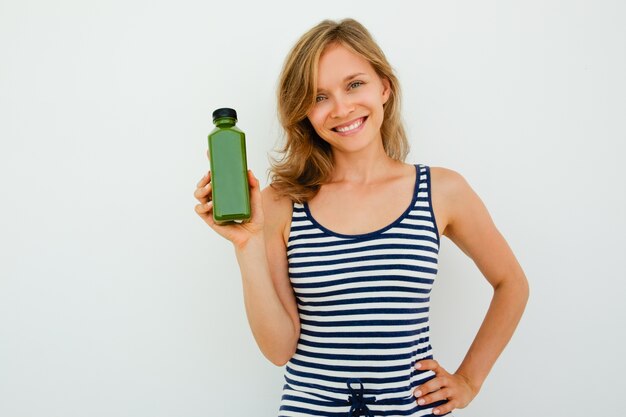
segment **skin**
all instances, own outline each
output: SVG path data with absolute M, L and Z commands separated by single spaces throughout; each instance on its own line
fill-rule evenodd
M 383 106 L 390 94 L 388 81 L 380 78 L 366 60 L 340 45 L 328 46 L 320 58 L 318 70 L 318 96 L 307 116 L 317 133 L 332 146 L 335 165 L 332 177 L 309 202 L 309 208 L 318 222 L 337 233 L 360 234 L 378 230 L 396 220 L 410 203 L 415 179 L 414 166 L 390 159 L 384 152 L 380 130 L 383 118 Z M 429 404 L 446 398 L 449 402 L 434 409 L 434 414 L 442 414 L 467 406 L 478 393 L 491 368 L 511 337 L 521 317 L 528 298 L 528 284 L 524 273 L 507 243 L 494 224 L 483 202 L 459 173 L 445 168 L 431 166 L 431 178 L 433 210 L 440 233 L 450 239 L 469 257 L 473 260 L 493 289 L 492 300 L 482 324 L 462 363 L 455 372 L 450 373 L 435 360 L 422 360 L 415 364 L 416 369 L 434 371 L 436 377 L 416 388 L 414 393 L 419 404 Z M 242 276 L 246 311 L 253 334 L 263 354 L 273 363 L 282 366 L 293 356 L 298 341 L 300 325 L 295 297 L 289 280 L 286 251 L 292 212 L 292 202 L 268 187 L 261 192 L 258 180 L 249 171 L 252 211 L 252 218 L 247 224 L 217 225 L 212 220 L 210 172 L 201 179 L 194 194 L 199 203 L 195 208 L 198 215 L 215 231 L 233 243 Z M 363 124 L 352 132 L 342 133 L 336 127 L 353 125 L 364 120 Z

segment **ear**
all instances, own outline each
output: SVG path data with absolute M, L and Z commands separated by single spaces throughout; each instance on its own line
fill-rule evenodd
M 391 92 L 390 81 L 385 77 L 381 77 L 381 81 L 383 86 L 382 96 L 383 100 L 383 104 L 385 104 L 388 100 L 390 96 Z

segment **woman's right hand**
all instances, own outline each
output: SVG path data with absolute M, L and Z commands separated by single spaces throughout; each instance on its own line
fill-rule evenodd
M 286 228 L 290 223 L 292 214 L 292 203 L 288 197 L 279 197 L 273 187 L 267 187 L 261 194 L 259 182 L 249 170 L 248 179 L 250 189 L 251 217 L 248 222 L 239 224 L 233 223 L 222 225 L 215 224 L 211 199 L 212 189 L 210 172 L 200 180 L 194 194 L 199 203 L 195 207 L 195 211 L 211 228 L 234 244 L 236 256 L 240 271 L 246 315 L 253 335 L 261 351 L 273 363 L 282 367 L 295 353 L 300 333 L 300 322 L 295 295 L 289 278 L 285 236 Z
M 253 175 L 252 170 L 248 170 L 248 179 L 250 190 L 251 218 L 248 221 L 241 223 L 216 224 L 213 217 L 213 203 L 211 197 L 212 193 L 211 176 L 210 171 L 200 180 L 194 193 L 194 197 L 200 202 L 195 207 L 196 213 L 214 230 L 219 234 L 234 244 L 238 248 L 243 248 L 252 237 L 262 235 L 264 220 L 259 180 Z

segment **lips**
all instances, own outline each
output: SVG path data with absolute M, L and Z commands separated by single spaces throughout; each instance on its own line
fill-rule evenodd
M 366 116 L 354 120 L 349 122 L 348 123 L 337 126 L 331 129 L 332 130 L 336 132 L 343 133 L 347 133 L 354 130 L 358 129 L 366 120 L 368 116 Z

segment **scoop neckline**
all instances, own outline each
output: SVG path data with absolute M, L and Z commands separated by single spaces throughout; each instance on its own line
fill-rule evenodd
M 318 228 L 324 232 L 330 235 L 342 238 L 348 238 L 353 239 L 370 237 L 384 232 L 394 227 L 402 221 L 414 208 L 416 203 L 419 186 L 421 182 L 419 168 L 418 164 L 414 164 L 415 170 L 415 179 L 412 198 L 408 206 L 400 216 L 388 225 L 374 231 L 360 234 L 345 234 L 336 232 L 324 226 L 317 221 L 312 214 L 309 207 L 308 202 L 304 202 L 303 204 L 305 212 L 310 221 Z

